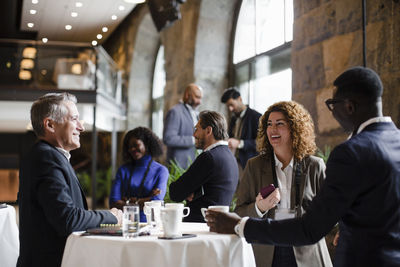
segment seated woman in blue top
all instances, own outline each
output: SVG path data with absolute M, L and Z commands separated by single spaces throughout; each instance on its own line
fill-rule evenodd
M 123 159 L 124 163 L 118 170 L 111 189 L 110 202 L 110 207 L 115 207 L 121 209 L 127 202 L 140 204 L 140 221 L 146 222 L 146 218 L 143 209 L 144 202 L 152 200 L 164 200 L 169 173 L 166 167 L 153 160 L 153 157 L 160 156 L 163 152 L 162 144 L 160 140 L 150 129 L 143 127 L 137 127 L 126 134 L 123 141 Z

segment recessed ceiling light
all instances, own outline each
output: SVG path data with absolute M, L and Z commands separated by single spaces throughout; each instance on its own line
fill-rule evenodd
M 99 39 L 102 39 L 103 36 L 101 35 L 103 34 L 97 34 L 96 38 L 97 36 L 97 39 L 101 40 Z
M 117 16 L 116 15 L 112 15 L 111 18 L 113 20 L 117 20 Z
M 103 32 L 107 32 L 108 30 L 108 28 L 107 27 L 103 27 L 102 30 Z
M 125 7 L 121 5 L 117 8 L 121 11 L 125 10 Z
M 76 12 L 71 12 L 71 17 L 77 17 L 78 15 L 78 13 Z
M 83 6 L 82 2 L 76 2 L 75 5 L 77 7 L 82 7 Z
M 92 43 L 93 46 L 96 46 L 97 45 L 97 41 L 95 40 L 93 40 Z
M 65 25 L 65 29 L 67 30 L 71 30 L 72 28 L 72 26 L 70 25 Z
M 43 39 L 42 37 L 42 42 L 45 43 L 49 42 L 48 41 L 48 38 L 44 37 Z
M 37 11 L 33 9 L 31 9 L 30 11 L 30 15 L 31 14 L 33 15 L 37 13 Z
M 36 4 L 40 1 L 37 0 L 32 0 L 32 4 Z
M 30 23 L 32 22 L 28 23 L 27 22 L 27 26 L 30 28 L 34 27 L 34 23 Z

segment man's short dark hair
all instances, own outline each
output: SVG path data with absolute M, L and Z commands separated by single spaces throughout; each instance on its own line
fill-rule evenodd
M 376 72 L 369 68 L 358 66 L 347 70 L 337 77 L 333 84 L 337 89 L 337 94 L 343 95 L 347 95 L 363 97 L 370 99 L 375 99 L 381 97 L 383 92 L 383 86 L 378 74 Z
M 216 141 L 217 140 L 225 140 L 228 138 L 227 129 L 227 124 L 225 118 L 222 114 L 218 112 L 205 110 L 205 111 L 200 112 L 199 116 L 199 120 L 200 126 L 204 129 L 209 126 L 212 128 L 213 135 Z
M 226 103 L 230 98 L 235 99 L 239 98 L 240 96 L 240 92 L 235 88 L 237 87 L 232 87 L 227 89 L 226 89 L 221 98 L 221 101 L 222 103 Z

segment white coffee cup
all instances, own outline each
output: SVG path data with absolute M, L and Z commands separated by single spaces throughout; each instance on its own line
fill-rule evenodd
M 143 210 L 146 216 L 147 221 L 148 225 L 150 225 L 154 228 L 160 226 L 161 220 L 160 213 L 160 209 L 162 206 L 162 202 L 160 201 L 148 201 L 144 203 L 144 205 Z
M 166 203 L 165 206 L 167 208 L 172 208 L 179 209 L 181 211 L 182 217 L 187 217 L 190 213 L 190 208 L 188 207 L 184 207 L 184 204 L 182 203 Z
M 205 218 L 207 210 L 210 210 L 222 212 L 227 212 L 225 213 L 229 212 L 229 206 L 219 205 L 212 205 L 214 206 L 210 206 L 207 208 L 201 208 L 201 212 L 205 220 L 206 220 Z

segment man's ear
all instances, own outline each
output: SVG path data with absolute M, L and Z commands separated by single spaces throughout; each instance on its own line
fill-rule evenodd
M 55 132 L 54 125 L 55 127 L 54 121 L 49 118 L 45 118 L 43 121 L 43 123 L 45 130 L 53 133 Z
M 207 126 L 206 129 L 206 135 L 208 136 L 213 134 L 212 131 L 212 127 L 211 126 Z
M 350 100 L 349 100 L 344 103 L 346 111 L 349 115 L 353 115 L 356 111 L 356 106 L 354 102 Z

